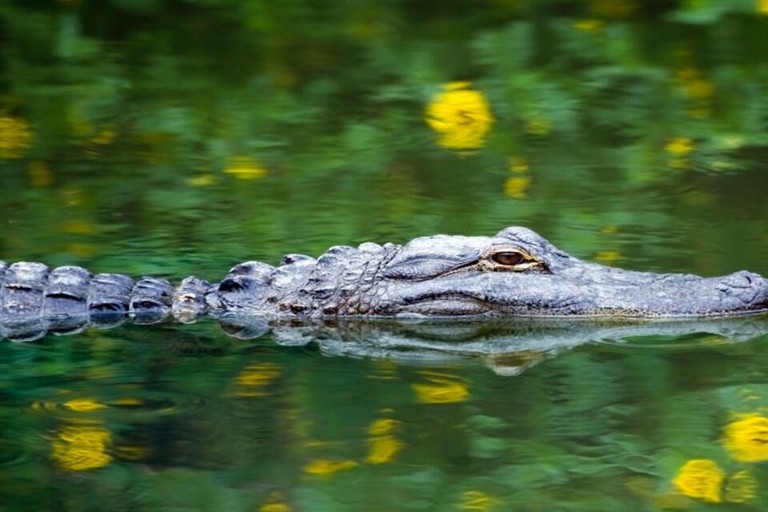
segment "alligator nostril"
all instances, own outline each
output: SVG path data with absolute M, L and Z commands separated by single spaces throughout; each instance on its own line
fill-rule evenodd
M 718 289 L 723 290 L 735 288 L 739 289 L 744 288 L 751 288 L 755 286 L 756 279 L 761 277 L 748 271 L 740 271 L 723 277 L 718 285 Z

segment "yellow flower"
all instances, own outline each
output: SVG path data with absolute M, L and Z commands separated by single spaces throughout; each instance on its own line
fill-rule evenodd
M 353 468 L 357 466 L 357 462 L 351 460 L 341 461 L 334 461 L 322 459 L 316 459 L 304 466 L 304 472 L 318 476 L 329 476 L 337 472 Z
M 11 116 L 6 112 L 0 112 L 0 158 L 12 159 L 21 157 L 31 144 L 32 132 L 27 122 L 23 119 Z
M 577 30 L 585 32 L 592 33 L 599 31 L 604 25 L 604 22 L 601 20 L 592 18 L 588 19 L 584 19 L 573 22 L 573 27 Z
M 107 452 L 107 446 L 111 437 L 111 433 L 103 428 L 91 426 L 67 426 L 58 432 L 57 436 L 53 443 L 53 458 L 62 469 L 69 471 L 83 471 L 103 467 L 109 464 L 113 458 Z
M 520 176 L 516 177 L 511 177 L 506 180 L 504 186 L 504 193 L 509 197 L 516 199 L 521 199 L 526 197 L 531 182 L 531 178 L 527 176 Z
M 494 121 L 487 101 L 482 92 L 472 89 L 470 82 L 454 82 L 443 85 L 444 91 L 434 96 L 426 109 L 425 120 L 430 127 L 438 134 L 438 144 L 442 147 L 453 149 L 474 149 L 482 147 Z
M 225 173 L 233 175 L 239 179 L 244 179 L 244 180 L 261 178 L 266 175 L 267 171 L 265 168 L 258 164 L 256 160 L 250 157 L 238 156 L 230 158 L 230 159 L 224 171 Z
M 734 459 L 745 462 L 756 462 L 768 459 L 768 418 L 755 414 L 751 414 L 726 426 L 725 431 L 725 436 L 723 440 L 724 447 L 728 450 Z
M 721 487 L 724 477 L 724 473 L 720 467 L 713 461 L 708 459 L 691 459 L 682 467 L 673 481 L 674 485 L 686 496 L 709 502 L 717 503 L 721 502 Z
M 429 372 L 423 372 L 430 383 L 412 384 L 411 388 L 415 391 L 418 402 L 431 404 L 444 403 L 453 403 L 465 401 L 469 396 L 469 392 L 468 385 L 455 376 L 444 374 Z
M 756 0 L 756 8 L 758 13 L 764 15 L 768 15 L 768 0 Z
M 695 148 L 695 143 L 692 139 L 685 137 L 676 137 L 667 142 L 665 146 L 666 151 L 674 155 L 679 156 L 684 156 L 690 154 Z
M 464 510 L 480 512 L 485 512 L 489 511 L 498 504 L 501 502 L 499 500 L 479 491 L 466 491 L 462 497 L 462 509 Z
M 756 497 L 757 493 L 758 483 L 749 470 L 741 470 L 732 475 L 728 480 L 725 487 L 725 500 L 729 502 L 740 503 L 748 501 Z

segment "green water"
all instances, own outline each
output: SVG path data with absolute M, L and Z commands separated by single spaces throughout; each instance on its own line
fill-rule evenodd
M 83 265 L 94 271 L 218 279 L 236 262 L 255 259 L 276 263 L 284 253 L 321 254 L 329 245 L 398 241 L 432 233 L 492 234 L 509 225 L 528 225 L 576 257 L 624 268 L 720 275 L 745 268 L 768 275 L 768 87 L 768 4 L 764 1 L 559 1 L 491 0 L 474 2 L 318 1 L 196 0 L 0 1 L 0 259 Z M 245 340 L 228 336 L 212 321 L 191 325 L 121 326 L 26 344 L 0 343 L 0 510 L 392 511 L 397 510 L 548 511 L 765 510 L 768 505 L 768 342 L 765 316 L 749 320 L 752 336 L 711 328 L 582 339 L 565 330 L 547 350 L 531 345 L 496 356 L 408 357 L 385 352 L 339 354 L 319 340 L 292 347 L 276 334 Z M 531 339 L 517 333 L 500 335 L 511 344 Z M 430 341 L 454 343 L 438 329 Z M 373 333 L 363 340 L 375 346 L 385 340 Z

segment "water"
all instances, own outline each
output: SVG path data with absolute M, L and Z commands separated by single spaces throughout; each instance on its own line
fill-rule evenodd
M 4 30 L 0 112 L 0 258 L 178 278 L 193 274 L 216 281 L 236 262 L 254 259 L 276 263 L 284 253 L 320 254 L 330 245 L 398 241 L 432 233 L 492 234 L 509 225 L 527 225 L 579 258 L 625 268 L 718 275 L 746 268 L 768 275 L 768 175 L 765 171 L 768 58 L 766 2 L 653 4 L 618 0 L 554 4 L 496 1 L 440 6 L 424 3 L 283 1 L 279 11 L 265 2 L 156 0 L 104 4 L 0 2 Z M 768 506 L 768 341 L 765 316 L 742 321 L 644 326 L 435 325 L 329 327 L 304 333 L 302 345 L 288 329 L 249 339 L 230 337 L 212 320 L 193 325 L 120 326 L 25 344 L 0 343 L 0 508 L 7 510 L 382 510 L 566 511 L 665 510 L 765 510 Z

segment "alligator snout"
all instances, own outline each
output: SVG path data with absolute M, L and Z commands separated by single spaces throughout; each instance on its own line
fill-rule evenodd
M 754 309 L 768 308 L 768 280 L 760 275 L 749 271 L 740 271 L 723 277 L 716 287 L 721 293 L 727 297 L 737 299 Z

